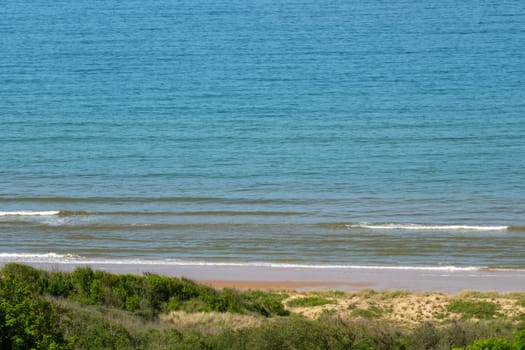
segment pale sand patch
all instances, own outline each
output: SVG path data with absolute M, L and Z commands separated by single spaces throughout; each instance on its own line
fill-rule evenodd
M 315 319 L 325 313 L 345 319 L 367 316 L 388 320 L 404 324 L 408 326 L 413 326 L 426 321 L 443 322 L 461 318 L 462 315 L 454 313 L 448 311 L 447 306 L 451 301 L 456 299 L 472 301 L 486 301 L 499 305 L 498 314 L 510 319 L 525 313 L 525 307 L 518 303 L 518 298 L 523 298 L 525 294 L 508 294 L 486 293 L 488 294 L 466 292 L 453 295 L 436 292 L 419 293 L 399 291 L 387 292 L 377 292 L 370 290 L 364 290 L 360 292 L 338 293 L 322 292 L 291 292 L 284 302 L 290 311 L 301 314 L 308 318 Z M 291 300 L 306 297 L 316 295 L 331 300 L 332 304 L 310 307 L 291 307 L 286 304 Z

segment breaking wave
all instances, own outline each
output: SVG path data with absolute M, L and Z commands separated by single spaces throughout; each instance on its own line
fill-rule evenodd
M 460 225 L 418 224 L 410 224 L 388 223 L 380 224 L 382 223 L 360 223 L 356 224 L 347 224 L 348 228 L 378 229 L 387 230 L 391 229 L 392 230 L 454 230 L 452 231 L 460 230 L 483 231 L 496 231 L 507 230 L 510 226 L 492 226 L 470 225 Z
M 0 253 L 0 263 L 16 262 L 23 263 L 32 263 L 71 264 L 80 266 L 93 265 L 127 265 L 136 266 L 141 265 L 148 266 L 213 267 L 263 268 L 282 269 L 303 269 L 322 270 L 326 269 L 349 270 L 402 270 L 425 271 L 474 271 L 487 270 L 487 267 L 465 266 L 396 266 L 364 265 L 322 264 L 302 264 L 286 263 L 264 262 L 223 262 L 201 261 L 189 261 L 170 259 L 163 260 L 133 259 L 119 259 L 93 258 L 85 257 L 74 254 L 59 254 L 51 252 L 42 254 L 32 253 Z
M 61 211 L 0 211 L 0 216 L 50 216 L 59 215 Z

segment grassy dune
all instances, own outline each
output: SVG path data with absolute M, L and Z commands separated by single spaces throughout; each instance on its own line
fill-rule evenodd
M 284 291 L 280 292 L 217 290 L 188 280 L 150 275 L 140 276 L 111 274 L 86 268 L 80 268 L 71 273 L 42 271 L 24 265 L 9 264 L 0 269 L 0 348 L 15 349 L 311 349 L 525 349 L 525 293 L 498 294 L 494 293 L 465 292 L 455 295 L 439 293 L 411 293 L 403 291 L 380 292 L 369 290 L 348 293 L 336 291 L 310 292 Z
M 517 322 L 525 321 L 525 293 L 513 293 L 503 294 L 488 292 L 464 292 L 454 295 L 435 292 L 421 293 L 398 291 L 379 292 L 367 289 L 357 292 L 346 293 L 340 292 L 320 292 L 294 293 L 284 301 L 289 311 L 300 314 L 313 320 L 324 314 L 329 314 L 335 317 L 346 318 L 361 317 L 367 319 L 381 319 L 409 327 L 415 326 L 423 322 L 431 322 L 443 324 L 459 320 L 513 320 Z

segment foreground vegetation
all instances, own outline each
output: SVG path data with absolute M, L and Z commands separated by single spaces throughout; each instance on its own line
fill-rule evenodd
M 226 289 L 216 290 L 185 279 L 171 278 L 150 274 L 143 276 L 111 274 L 86 268 L 77 268 L 74 272 L 44 271 L 17 264 L 7 264 L 0 271 L 0 349 L 363 349 L 410 349 L 525 350 L 525 294 L 465 293 L 455 296 L 436 293 L 378 292 L 367 290 L 355 293 L 332 292 L 280 293 Z

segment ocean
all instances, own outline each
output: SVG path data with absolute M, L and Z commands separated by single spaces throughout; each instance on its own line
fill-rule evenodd
M 6 0 L 0 10 L 0 262 L 90 262 L 269 266 L 370 267 L 442 269 L 525 269 L 525 4 L 522 0 L 408 1 L 218 0 L 92 1 Z

